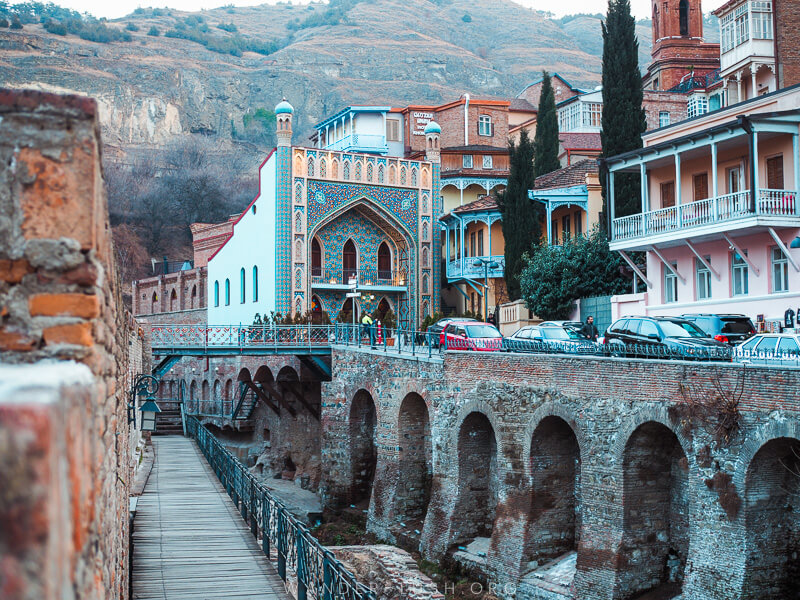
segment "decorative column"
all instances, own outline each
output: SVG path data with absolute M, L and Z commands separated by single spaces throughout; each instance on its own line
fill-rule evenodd
M 292 233 L 291 202 L 292 198 L 291 187 L 292 174 L 291 167 L 291 151 L 293 108 L 285 99 L 275 109 L 277 124 L 276 170 L 277 174 L 276 205 L 276 220 L 275 255 L 276 259 L 275 270 L 275 310 L 283 315 L 292 314 Z

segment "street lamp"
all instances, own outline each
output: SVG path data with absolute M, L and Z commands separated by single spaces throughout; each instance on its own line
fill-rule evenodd
M 487 321 L 488 307 L 488 272 L 489 268 L 495 269 L 499 267 L 499 264 L 489 258 L 476 257 L 472 265 L 476 267 L 484 266 L 484 321 Z
M 154 396 L 157 392 L 159 388 L 159 380 L 151 375 L 139 374 L 135 379 L 130 392 L 128 407 L 128 422 L 136 426 L 135 417 L 136 396 L 145 396 L 145 401 L 139 409 L 142 414 L 141 419 L 142 431 L 155 431 L 155 415 L 161 411 L 156 402 Z
M 156 430 L 156 414 L 161 412 L 161 410 L 153 398 L 147 398 L 144 404 L 139 409 L 142 414 L 141 419 L 141 427 L 142 431 L 147 431 L 152 432 Z

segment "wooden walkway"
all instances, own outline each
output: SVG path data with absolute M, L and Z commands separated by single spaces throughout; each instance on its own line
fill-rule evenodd
M 273 566 L 266 558 L 243 520 L 194 442 L 181 436 L 153 437 L 155 463 L 143 494 L 138 500 L 133 533 L 133 599 L 138 600 L 217 600 L 231 598 L 261 600 L 291 600 Z

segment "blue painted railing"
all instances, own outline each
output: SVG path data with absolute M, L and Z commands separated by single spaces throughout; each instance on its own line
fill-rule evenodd
M 200 449 L 256 538 L 261 537 L 262 552 L 269 558 L 273 548 L 277 551 L 277 568 L 279 576 L 286 582 L 295 579 L 298 600 L 375 600 L 374 594 L 365 586 L 357 581 L 354 575 L 297 520 L 238 459 L 231 454 L 195 417 L 187 417 L 188 434 L 195 439 Z

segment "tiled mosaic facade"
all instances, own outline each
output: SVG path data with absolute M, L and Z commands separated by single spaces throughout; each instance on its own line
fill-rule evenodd
M 332 319 L 336 318 L 345 301 L 345 290 L 327 289 L 315 284 L 310 273 L 312 241 L 317 236 L 323 251 L 323 271 L 342 269 L 342 249 L 347 239 L 352 238 L 357 247 L 358 271 L 377 270 L 378 247 L 383 240 L 389 243 L 392 255 L 391 270 L 400 273 L 406 292 L 382 289 L 370 290 L 371 299 L 363 298 L 359 301 L 360 311 L 373 311 L 385 296 L 403 327 L 415 328 L 426 315 L 439 309 L 438 279 L 439 251 L 437 222 L 441 208 L 438 190 L 439 167 L 437 163 L 296 148 L 291 148 L 291 182 L 285 179 L 287 165 L 280 156 L 278 179 L 279 235 L 291 259 L 291 274 L 283 265 L 280 270 L 279 296 L 292 304 L 292 312 L 306 313 L 313 295 Z M 292 203 L 288 211 L 283 209 L 286 198 Z

